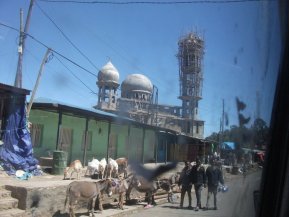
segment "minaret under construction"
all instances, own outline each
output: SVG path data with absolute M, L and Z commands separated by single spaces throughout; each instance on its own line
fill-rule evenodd
M 182 117 L 184 120 L 182 126 L 182 130 L 183 132 L 192 136 L 196 136 L 200 134 L 199 129 L 203 130 L 204 125 L 203 121 L 199 120 L 198 113 L 198 103 L 201 98 L 202 100 L 203 67 L 204 45 L 204 40 L 196 33 L 190 33 L 180 38 L 178 42 L 178 47 L 179 47 L 177 56 L 179 63 L 179 71 L 180 91 L 180 95 L 179 97 L 182 101 Z

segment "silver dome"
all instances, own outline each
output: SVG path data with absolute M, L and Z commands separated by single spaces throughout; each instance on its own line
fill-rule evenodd
M 99 72 L 98 75 L 98 82 L 107 82 L 118 83 L 119 81 L 119 73 L 117 69 L 115 68 L 111 62 L 110 60 L 106 65 L 105 64 Z
M 121 87 L 121 89 L 122 93 L 127 92 L 137 92 L 150 93 L 150 95 L 153 91 L 153 86 L 150 80 L 145 76 L 141 74 L 131 74 L 127 76 L 127 78 L 122 82 Z

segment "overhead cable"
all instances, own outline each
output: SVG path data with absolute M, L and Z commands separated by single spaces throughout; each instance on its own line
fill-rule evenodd
M 49 47 L 51 50 L 52 51 L 60 56 L 73 64 L 78 67 L 87 72 L 95 77 L 96 77 L 98 76 L 94 73 L 85 68 L 78 64 L 74 61 L 65 56 L 57 51 L 53 49 L 48 46 L 31 35 L 27 33 L 23 33 L 26 34 L 24 35 L 30 37 L 32 39 L 43 46 L 48 49 Z M 19 32 L 19 30 L 15 28 L 0 22 L 0 25 L 4 26 L 13 30 Z
M 41 11 L 53 24 L 60 32 L 71 45 L 86 59 L 91 65 L 99 71 L 99 68 L 95 66 L 95 64 L 80 50 L 69 38 L 63 31 L 52 19 L 36 2 L 37 7 L 41 10 Z
M 74 73 L 59 59 L 56 55 L 56 58 L 69 72 L 79 81 L 89 90 L 93 93 L 96 94 L 98 93 L 96 93 L 88 86 Z

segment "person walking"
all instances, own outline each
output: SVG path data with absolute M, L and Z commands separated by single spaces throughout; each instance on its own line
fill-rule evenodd
M 192 208 L 191 203 L 192 205 L 192 201 L 191 194 L 192 184 L 190 175 L 191 173 L 191 169 L 192 167 L 190 162 L 189 161 L 185 161 L 185 166 L 182 170 L 180 176 L 179 183 L 178 181 L 178 186 L 181 187 L 181 195 L 180 208 L 183 208 L 184 197 L 186 193 L 188 194 L 188 198 L 189 204 L 188 209 Z
M 218 167 L 217 162 L 214 158 L 211 162 L 211 164 L 206 170 L 206 174 L 207 178 L 208 188 L 207 201 L 205 209 L 208 210 L 209 208 L 209 204 L 210 198 L 213 193 L 214 196 L 214 210 L 217 210 L 217 198 L 218 186 L 220 182 L 223 186 L 224 185 L 224 181 L 222 172 L 220 168 Z
M 201 203 L 201 193 L 203 188 L 207 186 L 207 177 L 205 172 L 205 168 L 202 166 L 201 161 L 198 156 L 196 159 L 196 164 L 192 167 L 191 172 L 191 176 L 192 184 L 194 184 L 195 193 L 197 201 L 195 209 L 195 211 L 197 211 L 202 208 Z

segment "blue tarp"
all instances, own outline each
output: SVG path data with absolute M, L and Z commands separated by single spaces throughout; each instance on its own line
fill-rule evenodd
M 38 161 L 37 159 L 33 157 L 33 152 L 30 134 L 27 128 L 26 120 L 25 97 L 13 97 L 10 99 L 6 100 L 4 107 L 4 114 L 2 120 L 2 132 L 1 130 L 3 144 L 0 150 L 0 159 L 1 165 L 4 169 L 9 175 L 15 175 L 16 170 L 21 170 L 32 173 L 34 175 L 39 175 L 42 173 L 37 169 Z
M 221 149 L 226 150 L 235 150 L 236 146 L 235 148 L 235 143 L 233 142 L 223 142 L 221 145 Z

